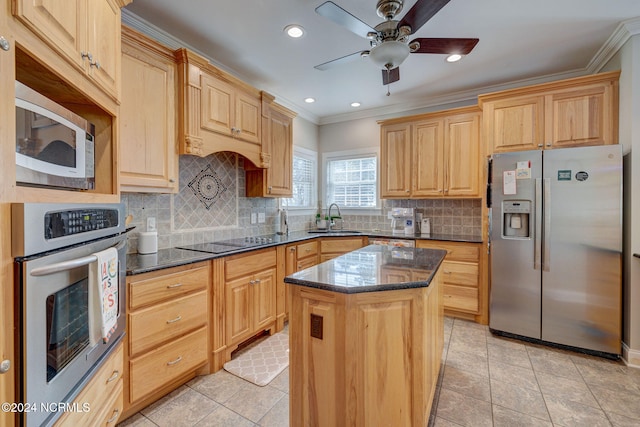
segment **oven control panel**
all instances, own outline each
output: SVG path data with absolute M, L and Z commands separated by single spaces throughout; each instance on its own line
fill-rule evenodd
M 99 209 L 90 208 L 88 209 L 79 209 L 51 212 L 47 212 L 44 217 L 45 225 L 45 239 L 49 239 L 77 234 L 90 231 L 106 229 L 119 226 L 119 213 L 117 209 Z

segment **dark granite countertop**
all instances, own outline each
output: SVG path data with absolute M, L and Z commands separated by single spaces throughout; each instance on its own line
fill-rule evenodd
M 135 253 L 127 255 L 127 275 L 133 275 L 182 265 L 251 251 L 271 247 L 303 241 L 320 237 L 329 237 L 366 236 L 371 239 L 382 238 L 408 240 L 428 240 L 482 243 L 482 236 L 470 235 L 433 234 L 427 236 L 418 234 L 410 235 L 400 235 L 382 231 L 359 231 L 355 232 L 348 230 L 342 232 L 338 231 L 329 233 L 323 232 L 296 231 L 286 235 L 271 235 L 273 241 L 256 246 L 244 247 L 230 247 L 225 252 L 215 253 L 202 252 L 177 248 L 161 249 L 155 254 L 143 255 Z
M 640 254 L 636 253 L 634 253 L 633 256 L 639 258 L 640 258 Z
M 348 253 L 333 259 L 285 277 L 284 281 L 290 284 L 349 294 L 358 293 L 408 289 L 429 286 L 435 274 L 446 254 L 444 250 L 392 247 L 371 245 Z M 405 280 L 397 278 L 402 276 Z

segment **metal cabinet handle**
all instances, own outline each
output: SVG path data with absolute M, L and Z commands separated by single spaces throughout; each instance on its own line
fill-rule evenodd
M 175 360 L 167 362 L 167 365 L 170 366 L 174 365 L 182 361 L 182 356 L 178 356 Z
M 261 283 L 261 279 L 256 279 L 255 282 L 256 284 L 260 284 Z
M 310 247 L 309 249 L 308 247 L 306 250 L 307 253 L 311 251 Z
M 292 253 L 296 251 L 296 249 L 297 248 L 294 247 L 290 248 L 290 252 L 292 252 Z
M 175 323 L 181 320 L 182 318 L 179 314 L 176 318 L 169 320 L 166 321 L 167 324 L 170 324 Z
M 546 145 L 547 147 L 551 147 L 553 145 L 551 143 L 547 143 Z
M 171 289 L 178 288 L 184 285 L 181 283 L 174 283 L 176 284 L 167 285 L 167 289 Z
M 90 67 L 96 67 L 96 69 L 100 69 L 101 67 L 99 62 L 97 61 L 91 61 L 91 59 L 89 63 Z
M 255 280 L 250 280 L 249 283 L 250 285 L 254 285 L 255 284 Z
M 107 384 L 111 382 L 112 382 L 118 378 L 120 373 L 119 372 L 118 370 L 114 370 L 112 375 L 109 379 L 108 378 L 106 382 Z
M 113 422 L 118 419 L 119 413 L 119 409 L 115 408 L 113 412 L 113 416 L 108 420 L 105 422 L 108 424 Z
M 170 178 L 169 181 L 171 183 L 175 183 L 176 182 L 174 178 Z
M 81 53 L 81 57 L 84 59 L 86 58 L 91 62 L 93 61 L 93 57 L 91 53 L 90 52 L 86 52 L 82 51 Z
M 9 371 L 11 367 L 11 361 L 7 359 L 0 362 L 0 374 L 3 374 Z
M 543 147 L 543 144 L 538 144 L 538 147 Z
M 2 36 L 0 36 L 0 48 L 5 51 L 11 50 L 10 49 L 10 44 L 6 38 Z
M 451 274 L 453 272 L 449 271 L 443 270 L 443 273 L 447 274 Z

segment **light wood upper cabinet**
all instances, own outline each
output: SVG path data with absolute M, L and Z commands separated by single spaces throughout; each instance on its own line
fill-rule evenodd
M 592 145 L 616 144 L 618 125 L 618 80 L 620 72 L 615 71 L 499 92 L 479 96 L 479 102 L 483 111 L 484 129 L 488 154 L 502 152 L 538 149 L 548 149 Z
M 120 109 L 120 129 L 122 153 L 120 161 L 120 182 L 122 191 L 155 192 L 174 193 L 178 191 L 178 163 L 176 99 L 177 85 L 177 66 L 172 51 L 139 33 L 123 26 L 122 35 L 122 99 Z
M 94 83 L 114 99 L 118 99 L 120 91 L 120 47 L 121 7 L 131 2 L 127 0 L 73 0 L 66 2 L 26 0 L 15 0 L 13 4 L 13 12 L 16 17 L 60 54 L 65 60 L 88 75 Z
M 381 127 L 381 197 L 406 197 L 410 195 L 411 189 L 411 128 L 410 124 L 401 123 Z M 403 167 L 395 167 L 398 165 L 403 165 Z
M 480 197 L 480 191 L 480 115 L 479 111 L 470 113 L 453 115 L 444 119 L 444 172 L 444 195 L 452 197 Z
M 474 107 L 460 109 L 409 117 L 381 122 L 381 197 L 386 198 L 468 197 L 480 197 L 480 114 L 478 109 Z
M 221 151 L 231 151 L 241 154 L 257 167 L 265 168 L 269 166 L 269 157 L 263 147 L 262 124 L 262 92 L 213 66 L 207 59 L 183 48 L 173 52 L 178 63 L 179 93 L 179 131 L 180 153 L 202 156 Z
M 273 102 L 273 97 L 263 92 L 262 113 L 262 145 L 265 158 L 269 158 L 270 168 L 258 168 L 251 165 L 245 165 L 246 177 L 246 197 L 292 197 L 292 187 L 293 147 L 292 124 L 295 113 Z
M 212 75 L 203 74 L 201 78 L 202 84 L 201 116 L 202 128 L 208 130 L 260 145 L 261 128 L 260 99 L 253 97 L 234 86 Z

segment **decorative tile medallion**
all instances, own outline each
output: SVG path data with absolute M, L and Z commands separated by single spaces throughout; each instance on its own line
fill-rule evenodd
M 211 165 L 208 165 L 195 176 L 188 185 L 194 193 L 208 211 L 214 203 L 227 189 L 223 184 L 217 174 L 212 170 Z
M 180 180 L 178 193 L 172 196 L 172 231 L 179 232 L 208 230 L 238 227 L 239 175 L 238 156 L 233 153 L 223 152 L 213 154 L 203 158 L 197 156 L 185 155 L 180 156 L 179 160 Z

